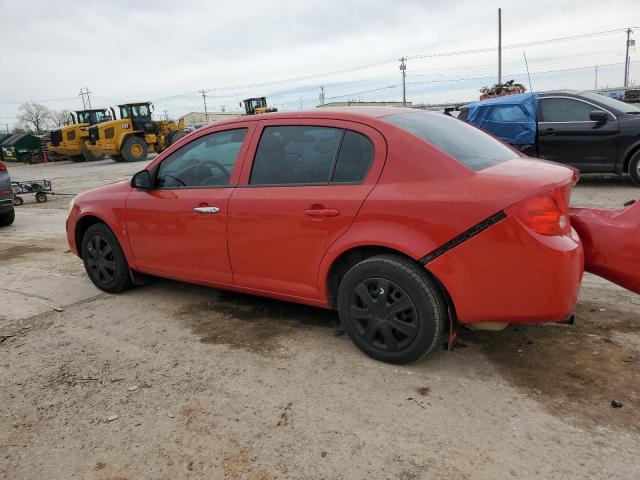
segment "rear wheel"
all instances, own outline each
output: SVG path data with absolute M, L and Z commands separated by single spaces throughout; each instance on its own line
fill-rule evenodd
M 173 132 L 171 136 L 171 144 L 175 143 L 188 134 L 190 132 L 188 132 L 184 130 L 179 130 L 174 132 Z
M 338 308 L 341 321 L 349 336 L 357 347 L 368 355 L 378 360 L 398 364 L 412 362 L 429 353 L 437 344 L 443 331 L 446 314 L 444 303 L 436 285 L 419 266 L 400 256 L 383 255 L 369 258 L 357 264 L 346 273 L 340 285 L 338 295 Z
M 43 203 L 47 201 L 47 197 L 46 193 L 42 192 L 39 192 L 35 194 L 35 198 L 36 202 L 41 203 Z
M 125 141 L 122 146 L 121 151 L 122 155 L 126 161 L 131 162 L 145 160 L 147 157 L 148 148 L 146 142 L 142 139 L 138 137 L 134 136 L 129 136 Z
M 117 293 L 130 288 L 132 284 L 126 259 L 117 239 L 111 230 L 105 224 L 97 223 L 88 228 L 83 237 L 82 246 L 82 257 L 87 274 L 96 287 L 110 293 Z
M 629 173 L 632 180 L 635 185 L 640 186 L 640 150 L 634 154 L 634 155 L 630 161 L 629 166 Z
M 87 146 L 85 143 L 82 147 L 82 154 L 85 160 L 89 162 L 92 161 L 96 161 L 104 159 L 105 155 L 104 154 L 98 155 L 94 154 Z
M 24 199 L 20 196 L 15 195 L 13 199 L 14 206 L 19 206 L 23 204 L 24 203 Z
M 12 224 L 14 222 L 15 218 L 15 210 L 12 208 L 10 211 L 0 214 L 0 226 L 8 226 Z

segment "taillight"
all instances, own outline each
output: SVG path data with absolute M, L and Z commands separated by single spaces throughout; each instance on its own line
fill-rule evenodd
M 558 188 L 540 195 L 527 199 L 512 206 L 507 211 L 515 215 L 527 226 L 537 233 L 545 235 L 561 235 L 568 234 L 571 229 L 568 212 L 570 187 Z
M 1 160 L 0 162 L 0 171 L 4 171 L 7 170 L 6 166 Z

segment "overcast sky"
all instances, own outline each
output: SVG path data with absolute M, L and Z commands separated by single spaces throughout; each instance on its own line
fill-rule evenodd
M 80 87 L 89 87 L 93 106 L 107 106 L 130 101 L 153 100 L 158 114 L 166 109 L 171 117 L 204 109 L 199 90 L 207 89 L 209 111 L 238 109 L 240 99 L 264 95 L 281 110 L 312 108 L 318 103 L 319 87 L 324 86 L 327 101 L 352 99 L 367 100 L 401 100 L 401 80 L 397 59 L 402 56 L 429 55 L 497 46 L 497 8 L 502 6 L 504 46 L 638 26 L 632 38 L 640 37 L 640 0 L 532 0 L 520 2 L 417 0 L 370 1 L 358 0 L 292 1 L 244 0 L 235 2 L 174 0 L 49 1 L 0 0 L 0 41 L 3 63 L 0 84 L 0 123 L 14 124 L 18 105 L 25 101 L 41 102 L 54 109 L 81 109 Z M 594 89 L 596 64 L 599 87 L 623 85 L 626 33 L 616 32 L 568 41 L 503 50 L 503 76 L 528 84 L 522 51 L 526 51 L 534 91 L 559 88 Z M 407 101 L 433 103 L 476 100 L 479 88 L 497 81 L 497 51 L 409 59 L 407 63 Z M 640 84 L 640 63 L 631 63 L 631 79 Z M 631 60 L 638 62 L 638 51 L 631 49 Z

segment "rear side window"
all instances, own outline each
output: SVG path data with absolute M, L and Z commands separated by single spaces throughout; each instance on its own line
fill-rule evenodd
M 250 179 L 251 185 L 294 185 L 340 183 L 358 183 L 362 182 L 373 160 L 373 145 L 367 137 L 358 133 L 334 127 L 302 126 L 276 126 L 264 128 L 256 153 Z
M 335 183 L 359 183 L 363 181 L 372 163 L 374 156 L 374 150 L 372 142 L 366 137 L 359 133 L 351 131 L 346 131 L 341 145 L 332 181 Z
M 509 148 L 494 138 L 478 129 L 464 122 L 443 114 L 426 112 L 407 113 L 395 114 L 383 117 L 384 120 L 421 138 L 459 161 L 472 170 L 477 171 L 517 158 L 517 154 Z

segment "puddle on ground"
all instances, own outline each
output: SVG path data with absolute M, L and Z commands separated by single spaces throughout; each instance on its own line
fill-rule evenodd
M 317 327 L 331 329 L 335 332 L 341 330 L 337 313 L 333 311 L 253 296 L 221 291 L 210 301 L 190 305 L 176 313 L 177 317 L 188 324 L 195 334 L 201 337 L 202 343 L 224 344 L 234 348 L 240 348 L 254 352 L 275 352 L 282 348 L 279 340 L 297 330 Z
M 12 260 L 29 254 L 36 253 L 46 252 L 54 250 L 53 248 L 49 247 L 44 247 L 29 245 L 20 245 L 16 246 L 12 246 L 7 248 L 0 249 L 0 261 Z
M 640 432 L 640 351 L 635 341 L 640 327 L 640 315 L 612 310 L 601 311 L 593 305 L 582 303 L 576 309 L 576 321 L 573 326 L 563 325 L 512 326 L 501 332 L 464 332 L 464 338 L 469 344 L 477 345 L 511 384 L 531 395 L 553 414 L 583 426 L 610 426 L 628 430 L 636 433 Z M 611 400 L 621 401 L 625 407 L 615 409 L 611 407 Z

